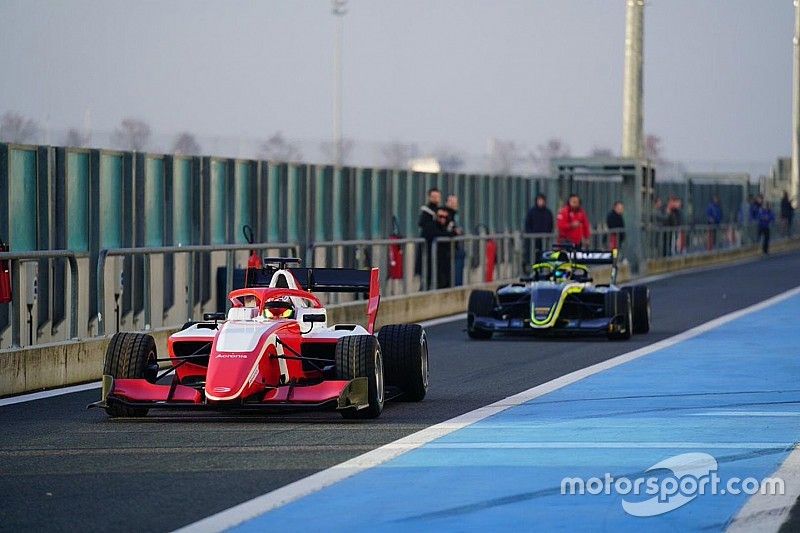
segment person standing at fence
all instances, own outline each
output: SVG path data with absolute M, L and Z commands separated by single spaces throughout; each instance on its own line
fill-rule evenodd
M 711 250 L 716 246 L 717 238 L 717 234 L 718 226 L 722 223 L 723 213 L 718 196 L 714 195 L 711 200 L 706 209 L 706 217 L 707 223 L 710 227 L 708 231 L 707 249 Z
M 581 205 L 581 200 L 578 195 L 573 193 L 569 196 L 567 204 L 560 210 L 557 216 L 558 239 L 560 243 L 570 243 L 577 247 L 588 247 L 591 230 L 588 216 Z
M 455 236 L 463 235 L 463 230 L 458 223 L 456 219 L 459 207 L 459 201 L 457 195 L 449 195 L 444 206 L 449 215 L 448 230 Z M 463 273 L 466 253 L 462 242 L 455 242 L 451 250 L 455 253 L 454 287 L 463 285 Z
M 682 210 L 681 212 L 682 203 L 680 198 L 673 194 L 669 200 L 667 207 L 667 217 L 665 225 L 673 229 L 668 234 L 668 238 L 667 255 L 671 255 L 677 253 L 681 253 L 683 250 L 684 235 L 680 227 L 683 223 Z
M 449 242 L 446 241 L 437 243 L 436 252 L 436 273 L 437 289 L 446 288 L 451 287 L 451 246 Z M 448 238 L 455 235 L 449 210 L 445 207 L 442 207 L 437 210 L 436 215 L 437 220 L 435 229 L 436 233 L 434 238 Z
M 780 213 L 781 223 L 785 229 L 785 234 L 789 237 L 791 237 L 794 212 L 794 208 L 788 193 L 788 191 L 784 191 L 780 206 Z
M 624 206 L 623 202 L 618 200 L 613 205 L 612 209 L 608 214 L 606 220 L 607 227 L 610 231 L 608 237 L 608 246 L 612 249 L 619 249 L 622 245 L 625 239 L 625 234 L 624 229 L 625 225 L 623 216 L 624 212 Z
M 543 194 L 537 194 L 534 206 L 530 208 L 526 216 L 524 228 L 524 233 L 543 234 L 553 234 L 553 214 L 547 206 L 546 196 Z M 533 241 L 533 250 L 535 257 L 531 257 L 531 242 L 527 238 L 524 242 L 525 257 L 523 261 L 525 272 L 529 268 L 532 262 L 538 259 L 539 255 L 544 248 L 544 242 L 543 238 L 535 238 Z
M 418 225 L 420 228 L 420 237 L 425 239 L 425 249 L 427 253 L 426 267 L 427 267 L 424 277 L 423 272 L 422 250 L 419 249 L 415 263 L 415 271 L 421 278 L 422 289 L 427 289 L 430 285 L 431 278 L 432 274 L 431 269 L 432 260 L 431 251 L 433 239 L 438 235 L 437 212 L 441 202 L 441 193 L 439 189 L 434 187 L 428 190 L 427 197 L 427 203 L 421 206 L 418 221 Z
M 758 236 L 759 240 L 762 240 L 762 250 L 766 256 L 769 252 L 770 228 L 775 220 L 774 212 L 772 212 L 770 203 L 766 202 L 759 210 L 758 219 Z

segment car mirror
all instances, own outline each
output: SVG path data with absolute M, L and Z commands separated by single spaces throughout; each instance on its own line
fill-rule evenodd
M 202 318 L 206 321 L 214 321 L 225 320 L 227 315 L 223 312 L 215 312 L 211 313 L 204 313 Z
M 302 317 L 303 322 L 310 323 L 320 323 L 326 321 L 326 314 L 306 314 Z

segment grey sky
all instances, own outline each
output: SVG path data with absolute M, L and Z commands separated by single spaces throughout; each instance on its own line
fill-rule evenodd
M 327 139 L 331 131 L 332 52 L 334 25 L 328 0 L 122 2 L 118 1 L 0 1 L 0 113 L 14 109 L 54 128 L 80 127 L 89 108 L 93 129 L 112 130 L 124 116 L 142 117 L 157 131 L 170 134 L 187 129 L 203 135 L 265 137 L 278 129 L 293 138 Z M 451 144 L 472 153 L 484 153 L 489 136 L 534 146 L 553 136 L 564 138 L 577 155 L 601 145 L 619 151 L 625 0 L 528 0 L 524 1 L 408 0 L 350 0 L 345 23 L 344 72 L 344 136 L 370 141 L 401 140 Z M 770 162 L 790 151 L 792 27 L 792 0 L 650 0 L 645 11 L 645 130 L 663 136 L 667 156 L 685 160 Z

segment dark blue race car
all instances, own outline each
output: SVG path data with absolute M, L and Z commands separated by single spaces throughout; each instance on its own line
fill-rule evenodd
M 542 253 L 531 269 L 531 275 L 518 282 L 499 287 L 497 291 L 475 290 L 470 294 L 467 318 L 467 331 L 470 338 L 487 340 L 495 333 L 524 333 L 536 335 L 586 335 L 603 334 L 613 340 L 627 340 L 634 334 L 648 333 L 650 326 L 651 307 L 649 289 L 644 285 L 620 287 L 616 285 L 618 255 L 617 250 L 580 250 L 564 247 Z M 594 284 L 588 265 L 611 265 L 611 284 Z

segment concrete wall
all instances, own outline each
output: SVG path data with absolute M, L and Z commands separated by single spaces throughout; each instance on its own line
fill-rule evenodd
M 110 337 L 104 337 L 72 342 L 43 345 L 0 353 L 0 397 L 97 380 L 101 377 L 105 353 Z M 500 282 L 476 287 L 447 289 L 407 296 L 391 296 L 382 299 L 377 326 L 396 323 L 418 322 L 465 312 L 470 291 L 481 287 L 492 290 L 498 286 Z M 744 249 L 727 251 L 707 255 L 685 256 L 652 261 L 647 264 L 648 274 L 658 274 L 692 268 L 729 263 L 760 256 L 760 249 L 755 246 Z M 366 323 L 366 302 L 359 301 L 331 306 L 329 310 L 329 320 L 333 323 Z M 155 337 L 160 355 L 166 355 L 166 340 L 174 329 L 163 329 L 149 332 Z M 773 247 L 774 253 L 800 249 L 800 237 L 788 241 L 776 242 Z M 607 283 L 610 273 L 609 269 L 594 269 L 593 273 L 596 283 Z M 632 279 L 626 265 L 622 265 L 617 280 L 623 283 Z

